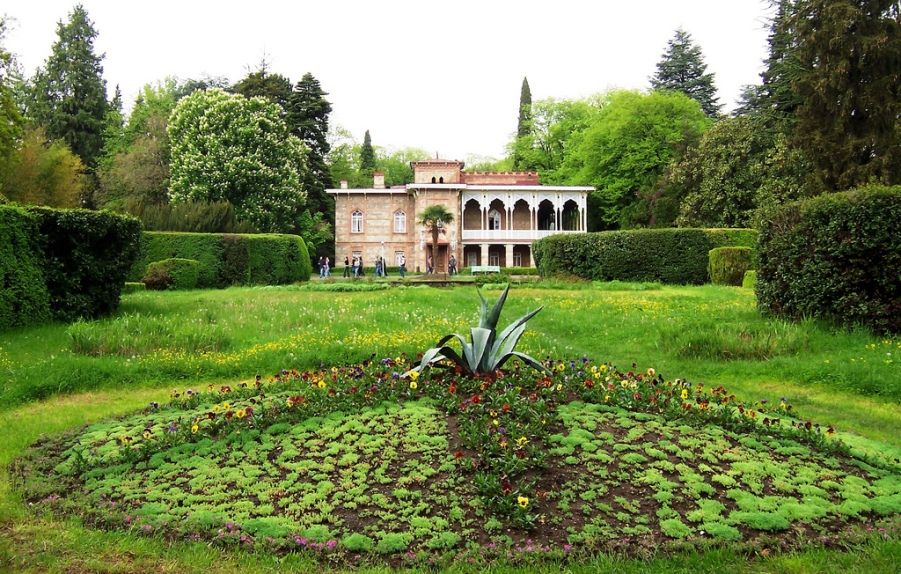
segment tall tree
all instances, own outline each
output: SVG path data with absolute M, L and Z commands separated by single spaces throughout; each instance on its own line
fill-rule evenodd
M 29 115 L 39 125 L 44 126 L 48 138 L 63 140 L 75 154 L 80 157 L 89 170 L 93 170 L 103 146 L 103 135 L 109 105 L 106 98 L 106 83 L 103 78 L 102 55 L 95 54 L 94 43 L 97 33 L 83 6 L 79 4 L 72 11 L 67 22 L 59 22 L 57 28 L 57 40 L 53 45 L 51 54 L 42 68 L 38 69 L 34 77 Z
M 517 132 L 517 142 L 523 138 L 527 138 L 531 134 L 532 112 L 532 98 L 530 88 L 527 77 L 524 77 L 522 82 L 518 113 Z M 519 147 L 514 147 L 514 169 L 521 169 L 525 168 L 524 159 L 519 152 Z
M 0 171 L 13 154 L 18 140 L 21 134 L 22 118 L 16 103 L 13 78 L 16 68 L 16 64 L 12 54 L 5 49 L 3 45 L 7 29 L 7 22 L 5 17 L 0 14 Z
M 78 207 L 85 183 L 84 166 L 78 156 L 74 155 L 62 141 L 48 141 L 42 128 L 26 129 L 19 145 L 0 174 L 0 190 L 11 200 L 26 204 L 42 205 L 54 207 Z
M 374 150 L 371 141 L 369 130 L 366 130 L 362 146 L 360 150 L 360 172 L 366 175 L 371 176 L 376 167 Z
M 261 97 L 246 98 L 216 89 L 195 92 L 178 103 L 169 118 L 168 131 L 171 148 L 170 199 L 173 203 L 192 201 L 229 201 L 234 205 L 238 218 L 249 222 L 261 232 L 296 232 L 305 204 L 305 194 L 302 187 L 302 172 L 306 170 L 304 144 L 288 132 L 280 107 Z
M 308 170 L 304 182 L 308 195 L 307 203 L 312 212 L 320 212 L 331 222 L 334 218 L 334 200 L 325 193 L 325 189 L 332 186 L 331 175 L 325 160 L 330 151 L 328 139 L 328 118 L 332 108 L 318 80 L 311 73 L 306 73 L 295 86 L 288 99 L 286 121 L 290 131 L 308 146 L 309 150 L 307 157 Z
M 700 103 L 705 114 L 709 117 L 717 117 L 721 106 L 718 102 L 713 74 L 707 72 L 700 47 L 694 44 L 690 34 L 679 27 L 672 39 L 668 41 L 666 50 L 657 64 L 657 71 L 650 79 L 652 88 L 658 90 L 672 90 L 681 92 Z
M 890 185 L 901 183 L 901 38 L 901 5 L 895 0 L 799 0 L 789 21 L 796 36 L 794 49 L 800 69 L 792 75 L 792 87 L 799 97 L 792 142 L 814 162 L 816 179 L 827 190 L 841 190 L 874 181 Z
M 269 73 L 269 66 L 264 57 L 255 71 L 249 71 L 247 75 L 239 81 L 232 87 L 232 91 L 248 98 L 259 96 L 264 97 L 270 101 L 279 105 L 283 110 L 287 110 L 289 99 L 292 93 L 291 81 L 285 76 Z
M 795 0 L 771 0 L 776 6 L 776 11 L 770 24 L 770 31 L 768 37 L 768 55 L 765 61 L 765 68 L 761 74 L 762 84 L 759 92 L 761 108 L 766 114 L 765 120 L 774 129 L 788 133 L 794 122 L 794 115 L 800 100 L 792 85 L 791 79 L 801 69 L 795 50 L 796 41 L 791 19 Z

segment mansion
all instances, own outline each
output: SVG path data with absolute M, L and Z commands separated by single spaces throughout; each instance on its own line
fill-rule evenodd
M 327 190 L 336 200 L 335 243 L 335 266 L 342 266 L 344 258 L 362 257 L 365 266 L 372 267 L 378 257 L 383 257 L 390 266 L 396 266 L 404 257 L 408 271 L 425 271 L 433 236 L 427 227 L 417 224 L 418 215 L 430 205 L 441 204 L 453 215 L 453 221 L 440 227 L 435 266 L 436 272 L 445 272 L 450 254 L 455 255 L 458 269 L 480 265 L 495 265 L 503 267 L 535 267 L 531 242 L 555 233 L 586 231 L 587 194 L 594 188 L 585 186 L 541 186 L 536 172 L 470 173 L 463 171 L 464 162 L 438 159 L 411 162 L 415 182 L 406 185 L 385 187 L 383 173 L 375 172 L 372 189 L 350 189 L 343 180 L 340 188 Z

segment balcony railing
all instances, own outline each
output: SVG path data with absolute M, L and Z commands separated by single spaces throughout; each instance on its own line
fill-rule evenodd
M 552 235 L 562 233 L 577 233 L 581 231 L 569 230 L 463 230 L 462 231 L 462 241 L 494 242 L 513 241 L 531 241 Z

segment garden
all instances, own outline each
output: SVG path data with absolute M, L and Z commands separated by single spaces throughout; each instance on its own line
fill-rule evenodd
M 480 310 L 474 286 L 440 289 L 412 285 L 338 294 L 301 285 L 133 293 L 107 318 L 0 332 L 0 366 L 4 374 L 2 529 L 0 554 L 15 571 L 304 571 L 325 566 L 379 571 L 387 567 L 524 570 L 580 569 L 738 571 L 890 571 L 898 556 L 898 516 L 901 511 L 901 446 L 895 434 L 901 392 L 900 342 L 859 329 L 840 330 L 813 320 L 797 323 L 760 317 L 753 290 L 738 287 L 662 285 L 658 283 L 538 281 L 503 292 L 486 285 L 485 297 L 506 299 L 502 314 L 490 303 Z M 510 324 L 514 327 L 491 338 L 525 355 L 481 373 L 476 356 L 502 359 L 504 349 L 478 354 L 480 338 L 447 341 L 461 362 L 422 368 L 421 354 L 448 333 Z M 515 321 L 542 307 L 526 324 Z

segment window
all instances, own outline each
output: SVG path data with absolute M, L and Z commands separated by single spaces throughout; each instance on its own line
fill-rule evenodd
M 351 221 L 351 233 L 363 233 L 363 215 L 361 211 L 357 210 L 357 211 L 352 212 Z
M 513 266 L 516 267 L 523 267 L 522 260 L 522 253 L 520 252 L 517 252 L 513 253 Z
M 395 251 L 395 264 L 396 266 L 400 266 L 402 262 L 404 262 L 405 257 L 404 252 L 405 251 Z
M 444 179 L 443 176 L 439 178 L 439 183 L 444 183 Z
M 473 251 L 467 252 L 467 266 L 472 267 L 478 265 L 478 254 Z
M 399 210 L 394 213 L 394 233 L 406 233 L 406 216 L 404 211 Z
M 500 213 L 496 210 L 492 209 L 488 215 L 488 230 L 497 230 L 501 229 L 501 218 Z
M 495 253 L 491 253 L 493 254 L 489 254 L 489 265 L 492 266 L 499 266 L 499 254 Z
M 431 183 L 436 183 L 436 178 L 434 177 L 431 178 Z

